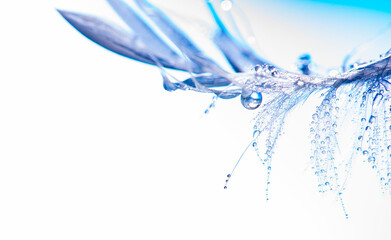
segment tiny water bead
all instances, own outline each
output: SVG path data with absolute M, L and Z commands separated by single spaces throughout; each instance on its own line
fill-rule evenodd
M 242 105 L 247 109 L 249 110 L 253 110 L 258 108 L 261 105 L 262 101 L 262 94 L 259 92 L 251 90 L 242 89 L 241 100 Z
M 376 121 L 376 117 L 372 115 L 371 115 L 369 119 L 369 123 L 372 124 Z
M 362 155 L 368 155 L 368 151 L 366 150 L 365 149 L 362 153 L 364 154 Z

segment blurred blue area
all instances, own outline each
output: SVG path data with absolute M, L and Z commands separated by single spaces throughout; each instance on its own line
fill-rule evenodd
M 237 5 L 243 4 L 242 9 L 250 23 L 257 43 L 256 49 L 260 55 L 275 64 L 288 70 L 293 70 L 297 67 L 294 63 L 300 55 L 307 53 L 311 55 L 314 64 L 318 65 L 320 73 L 324 74 L 332 69 L 336 69 L 340 67 L 345 57 L 355 49 L 357 50 L 350 62 L 373 60 L 388 51 L 391 46 L 391 1 L 352 1 L 320 0 L 316 1 L 304 0 L 290 0 L 262 1 L 250 0 L 245 2 L 234 1 Z
M 391 1 L 377 0 L 368 1 L 366 0 L 318 0 L 314 1 L 308 0 L 302 0 L 305 2 L 317 2 L 331 4 L 349 6 L 362 8 L 374 10 L 383 12 L 387 12 L 390 13 L 391 11 Z

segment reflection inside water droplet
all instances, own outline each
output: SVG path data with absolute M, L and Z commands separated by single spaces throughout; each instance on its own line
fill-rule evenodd
M 262 101 L 262 94 L 258 92 L 250 90 L 247 90 L 243 89 L 242 91 L 241 98 L 241 102 L 242 104 L 246 109 L 253 110 L 257 108 L 261 105 Z

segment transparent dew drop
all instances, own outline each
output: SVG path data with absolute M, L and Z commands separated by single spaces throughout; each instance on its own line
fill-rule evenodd
M 263 70 L 262 67 L 263 66 L 257 65 L 254 67 L 254 70 L 257 76 L 258 75 L 262 75 Z
M 275 70 L 271 72 L 271 75 L 274 77 L 278 78 L 280 75 L 278 71 L 279 70 Z
M 165 90 L 170 92 L 173 91 L 177 90 L 178 88 L 177 84 L 172 82 L 168 79 L 167 75 L 162 73 L 163 83 L 163 87 Z
M 221 2 L 221 8 L 223 11 L 227 11 L 231 10 L 232 6 L 232 2 L 229 0 L 225 0 Z
M 306 84 L 302 81 L 300 80 L 299 79 L 296 83 L 297 86 L 301 87 L 305 85 Z
M 373 107 L 375 107 L 375 108 L 379 106 L 380 103 L 383 98 L 383 95 L 381 93 L 377 93 L 373 100 Z
M 368 153 L 367 149 L 366 151 L 365 149 L 363 152 L 363 155 L 367 155 Z
M 371 124 L 375 122 L 376 118 L 375 116 L 371 115 L 369 119 L 369 123 L 371 123 Z
M 262 94 L 258 92 L 250 90 L 247 90 L 243 89 L 242 91 L 241 98 L 241 102 L 244 107 L 249 110 L 253 110 L 257 108 L 261 105 L 262 101 Z
M 260 134 L 261 133 L 260 130 L 255 130 L 253 133 L 253 138 L 257 138 Z

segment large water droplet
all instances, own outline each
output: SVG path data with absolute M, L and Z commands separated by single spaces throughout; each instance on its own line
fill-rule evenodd
M 242 104 L 246 109 L 253 110 L 257 108 L 261 105 L 262 101 L 262 94 L 258 92 L 250 90 L 247 90 L 243 89 L 242 91 L 241 98 L 241 102 Z
M 225 0 L 221 2 L 221 8 L 223 11 L 227 11 L 231 10 L 232 6 L 232 2 L 229 0 Z

